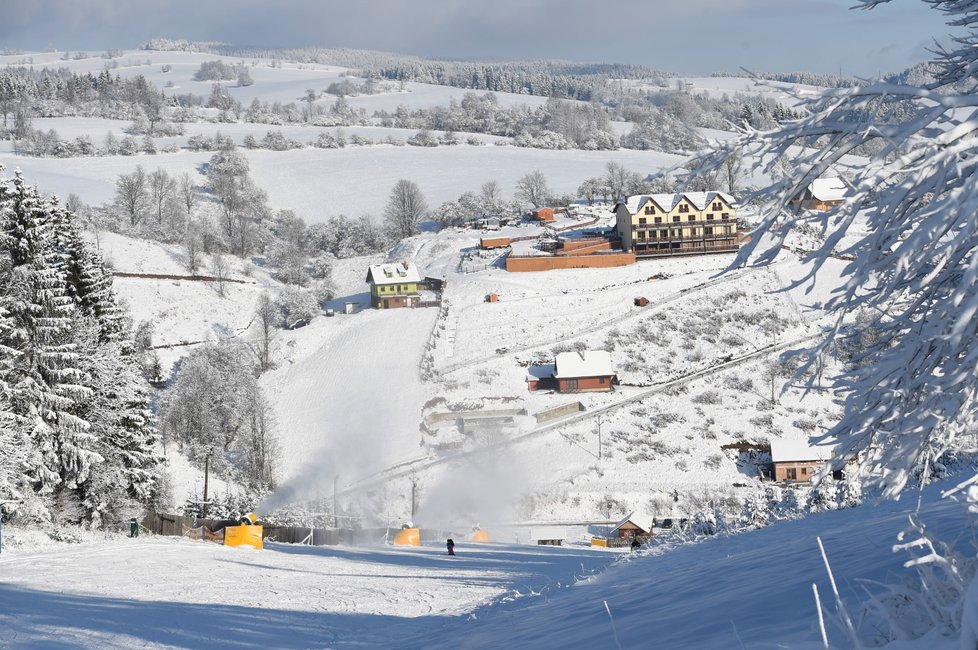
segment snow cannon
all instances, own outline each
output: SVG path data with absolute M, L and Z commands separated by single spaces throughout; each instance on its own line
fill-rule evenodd
M 420 529 L 415 527 L 410 527 L 406 525 L 396 533 L 393 540 L 395 545 L 421 546 Z
M 489 542 L 489 535 L 487 530 L 479 528 L 477 526 L 473 528 L 473 532 L 470 538 L 470 542 Z
M 238 525 L 226 526 L 224 530 L 224 545 L 236 547 L 249 547 L 258 550 L 263 549 L 263 526 L 257 524 L 257 515 L 252 512 L 240 518 Z

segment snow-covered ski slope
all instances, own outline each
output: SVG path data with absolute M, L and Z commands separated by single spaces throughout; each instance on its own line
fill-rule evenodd
M 888 551 L 916 505 L 915 493 L 906 499 L 777 523 L 759 531 L 677 546 L 666 543 L 614 563 L 619 554 L 573 547 L 553 548 L 458 542 L 457 556 L 449 559 L 439 538 L 411 550 L 374 545 L 315 548 L 273 544 L 261 552 L 173 539 L 118 539 L 72 546 L 49 546 L 38 549 L 8 547 L 0 558 L 0 647 L 150 648 L 232 647 L 241 648 L 504 648 L 516 650 L 545 647 L 598 648 L 623 647 L 775 649 L 821 647 L 811 583 L 818 584 L 833 648 L 852 647 L 832 618 L 835 606 L 815 537 L 821 537 L 849 614 L 858 622 L 865 580 L 898 581 L 912 575 L 900 565 L 909 557 Z M 968 535 L 960 535 L 961 505 L 937 498 L 947 483 L 924 490 L 924 520 L 929 530 L 967 551 Z M 936 650 L 957 647 L 953 640 L 932 636 L 918 643 L 904 642 L 899 648 Z

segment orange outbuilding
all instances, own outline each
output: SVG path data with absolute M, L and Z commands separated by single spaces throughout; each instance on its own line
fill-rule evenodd
M 545 207 L 543 208 L 539 208 L 533 211 L 533 216 L 540 221 L 545 222 L 550 222 L 554 221 L 554 217 L 555 213 L 553 208 Z

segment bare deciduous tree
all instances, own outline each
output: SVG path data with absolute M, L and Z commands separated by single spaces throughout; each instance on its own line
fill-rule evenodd
M 135 171 L 130 174 L 120 175 L 116 182 L 116 203 L 128 218 L 131 226 L 136 226 L 142 219 L 149 199 L 147 191 L 147 178 L 145 172 L 141 166 L 137 166 Z
M 547 200 L 552 193 L 548 185 L 545 175 L 539 169 L 528 173 L 518 180 L 516 186 L 515 198 L 519 201 L 530 204 L 534 209 L 542 207 L 546 204 Z
M 224 256 L 218 253 L 212 256 L 211 269 L 217 285 L 218 295 L 223 298 L 226 294 L 226 283 L 229 276 L 229 266 Z
M 418 186 L 412 181 L 401 179 L 395 184 L 388 202 L 385 222 L 386 228 L 392 239 L 397 240 L 412 236 L 418 233 L 421 220 L 427 212 L 428 206 Z

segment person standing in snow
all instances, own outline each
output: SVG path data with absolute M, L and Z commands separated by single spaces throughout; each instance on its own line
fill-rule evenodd
M 453 556 L 455 555 L 454 550 L 455 543 L 454 542 L 451 538 L 448 538 L 446 543 L 448 552 L 449 555 Z

